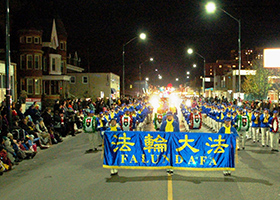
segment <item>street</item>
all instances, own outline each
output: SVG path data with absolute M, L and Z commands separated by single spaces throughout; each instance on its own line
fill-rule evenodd
M 37 199 L 81 199 L 85 200 L 89 199 L 120 199 L 124 200 L 129 199 L 157 199 L 161 200 L 182 199 L 190 200 L 195 199 L 216 199 L 267 199 L 269 200 L 280 199 L 280 164 L 279 153 L 271 152 L 269 148 L 262 148 L 259 143 L 253 144 L 251 140 L 246 142 L 246 151 L 238 151 L 238 161 L 236 168 L 231 177 L 224 177 L 221 171 L 214 172 L 182 171 L 175 170 L 173 176 L 168 176 L 165 170 L 119 170 L 119 175 L 111 177 L 109 169 L 102 169 L 102 150 L 96 153 L 84 154 L 88 147 L 87 136 L 84 132 L 74 137 L 67 137 L 63 143 L 53 146 L 49 149 L 40 151 L 33 160 L 23 160 L 16 168 L 0 177 L 0 186 L 1 200 L 16 199 L 26 199 L 30 200 Z M 146 131 L 153 129 L 151 123 L 145 127 Z M 202 127 L 201 132 L 210 132 L 206 127 Z M 181 124 L 181 131 L 184 129 Z

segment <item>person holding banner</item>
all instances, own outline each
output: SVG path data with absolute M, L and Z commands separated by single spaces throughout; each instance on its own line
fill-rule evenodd
M 160 131 L 165 132 L 180 132 L 179 125 L 179 124 L 175 119 L 174 121 L 173 113 L 170 111 L 169 110 L 166 114 L 166 120 L 162 122 L 162 124 L 160 128 Z M 172 175 L 173 174 L 173 170 L 171 169 L 167 169 L 167 174 L 168 174 Z
M 227 134 L 233 134 L 237 136 L 238 138 L 238 134 L 236 130 L 231 124 L 232 119 L 230 117 L 226 117 L 224 120 L 224 124 L 220 129 L 218 132 L 218 133 Z M 227 170 L 223 171 L 224 176 L 231 176 L 231 172 L 232 171 Z
M 274 110 L 273 115 L 274 116 L 269 119 L 270 131 L 271 147 L 272 148 L 271 151 L 274 151 L 279 152 L 279 143 L 278 145 L 279 137 L 279 126 L 278 111 L 276 110 Z
M 83 124 L 83 129 L 85 133 L 88 133 L 90 149 L 85 152 L 88 153 L 97 152 L 98 142 L 97 124 L 97 119 L 94 115 L 94 111 L 91 110 L 88 114 L 88 116 L 84 117 Z
M 111 119 L 111 120 L 109 124 L 109 129 L 108 127 L 107 131 L 121 131 L 121 128 L 117 126 L 117 122 L 115 118 Z M 114 176 L 118 174 L 118 170 L 113 168 L 111 170 L 111 176 Z

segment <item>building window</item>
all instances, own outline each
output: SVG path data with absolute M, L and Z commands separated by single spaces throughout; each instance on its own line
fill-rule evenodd
M 21 79 L 20 84 L 21 90 L 27 91 L 26 90 L 26 80 L 25 79 Z
M 41 84 L 41 80 L 40 79 L 36 79 L 34 80 L 35 84 L 35 94 L 37 95 L 41 94 L 41 89 L 40 88 Z
M 33 94 L 33 79 L 27 79 L 27 93 L 29 94 Z
M 87 76 L 83 76 L 82 79 L 82 83 L 84 84 L 88 84 L 88 77 Z
M 212 73 L 209 74 L 212 75 Z
M 63 75 L 64 69 L 64 61 L 61 61 L 61 72 Z
M 24 53 L 23 55 L 20 55 L 20 69 L 26 69 L 26 61 Z
M 34 43 L 36 44 L 40 44 L 40 37 L 34 37 Z
M 52 71 L 55 71 L 56 70 L 55 61 L 56 61 L 55 58 L 52 58 Z
M 51 81 L 51 95 L 59 94 L 58 85 L 58 81 Z
M 76 77 L 72 76 L 70 79 L 70 83 L 72 84 L 75 84 L 76 82 Z
M 25 39 L 24 36 L 21 36 L 20 39 L 20 43 L 23 44 L 25 43 Z
M 64 50 L 64 42 L 60 42 L 60 50 Z
M 36 70 L 40 69 L 40 55 L 34 55 L 34 69 L 38 69 Z
M 32 37 L 31 36 L 27 36 L 26 39 L 26 43 L 32 43 Z
M 27 69 L 32 69 L 33 67 L 33 56 L 31 55 L 27 55 Z

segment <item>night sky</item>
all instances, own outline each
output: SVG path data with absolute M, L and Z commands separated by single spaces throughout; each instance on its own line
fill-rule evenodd
M 202 0 L 121 0 L 56 0 L 54 3 L 68 33 L 68 53 L 77 51 L 82 60 L 82 65 L 86 70 L 89 62 L 91 72 L 106 72 L 111 71 L 122 76 L 122 45 L 142 32 L 147 34 L 147 41 L 135 40 L 126 46 L 126 54 L 125 59 L 127 84 L 138 79 L 138 65 L 151 57 L 155 59 L 154 63 L 147 62 L 142 65 L 142 76 L 152 79 L 157 76 L 153 69 L 158 69 L 163 78 L 159 84 L 175 83 L 175 78 L 179 77 L 181 83 L 185 83 L 186 71 L 191 69 L 193 63 L 198 63 L 197 72 L 192 69 L 191 73 L 198 76 L 203 73 L 202 68 L 203 60 L 197 56 L 190 56 L 186 54 L 186 49 L 191 46 L 197 52 L 205 57 L 207 63 L 230 58 L 230 50 L 238 48 L 238 23 L 227 15 L 220 11 L 210 15 L 206 13 L 204 8 L 206 1 Z M 221 0 L 216 2 L 219 6 L 242 21 L 242 49 L 263 46 L 267 47 L 280 46 L 280 0 Z M 10 5 L 16 12 L 20 9 L 24 1 L 11 0 L 11 4 L 14 2 L 18 5 Z M 4 18 L 2 13 L 1 18 L 2 30 Z M 4 10 L 2 0 L 1 5 L 1 14 Z M 44 0 L 35 0 L 39 2 L 51 2 Z

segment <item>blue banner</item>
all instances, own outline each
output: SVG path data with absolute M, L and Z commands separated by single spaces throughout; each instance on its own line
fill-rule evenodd
M 203 133 L 165 132 L 142 132 L 124 131 L 116 132 L 106 131 L 104 137 L 104 156 L 103 167 L 106 168 L 141 169 L 170 169 L 193 170 L 235 170 L 235 163 L 236 137 L 231 134 Z

